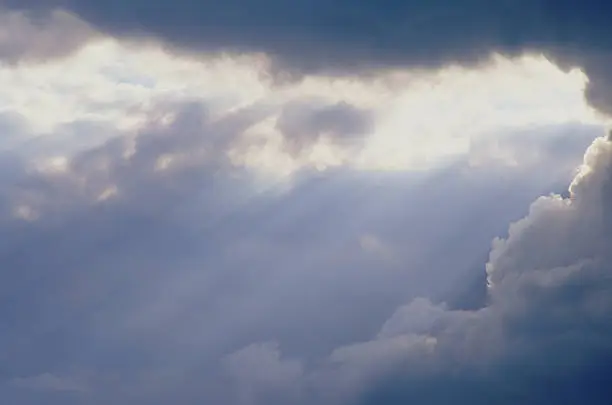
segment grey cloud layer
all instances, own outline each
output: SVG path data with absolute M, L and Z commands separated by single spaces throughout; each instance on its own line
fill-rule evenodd
M 293 153 L 301 151 L 304 147 L 315 143 L 323 137 L 329 138 L 332 142 L 348 148 L 352 146 L 360 146 L 364 136 L 369 134 L 374 127 L 373 116 L 371 112 L 357 108 L 345 102 L 339 102 L 331 105 L 318 100 L 302 100 L 285 105 L 277 123 L 277 129 L 283 133 L 288 142 L 288 149 Z
M 577 65 L 585 69 L 592 81 L 588 92 L 591 102 L 599 108 L 611 111 L 610 76 L 612 41 L 607 18 L 612 11 L 610 4 L 604 0 L 533 0 L 505 1 L 465 0 L 461 1 L 331 0 L 280 2 L 275 0 L 257 1 L 232 0 L 223 2 L 179 0 L 94 1 L 90 0 L 4 0 L 8 7 L 21 10 L 48 10 L 59 7 L 69 10 L 102 30 L 116 35 L 137 36 L 153 36 L 183 50 L 206 51 L 266 52 L 276 60 L 279 71 L 298 73 L 321 71 L 340 73 L 353 72 L 375 67 L 395 67 L 399 66 L 436 67 L 455 62 L 472 63 L 486 59 L 491 52 L 518 54 L 528 51 L 542 52 L 565 65 Z
M 225 153 L 245 129 L 269 115 L 267 108 L 249 107 L 221 120 L 211 120 L 200 103 L 179 106 L 177 120 L 168 127 L 154 121 L 134 140 L 119 137 L 75 155 L 65 172 L 33 173 L 25 162 L 7 152 L 0 162 L 0 329 L 0 399 L 10 404 L 153 404 L 157 403 L 306 404 L 505 403 L 609 404 L 612 356 L 611 225 L 612 143 L 598 138 L 587 152 L 584 169 L 570 186 L 571 198 L 543 197 L 532 204 L 526 217 L 510 226 L 507 239 L 495 240 L 487 265 L 488 295 L 470 309 L 438 303 L 466 276 L 479 276 L 488 240 L 522 213 L 523 204 L 549 186 L 551 167 L 572 167 L 572 148 L 577 138 L 538 142 L 510 137 L 501 141 L 530 175 L 516 178 L 508 168 L 467 169 L 464 161 L 431 177 L 362 178 L 340 170 L 323 177 L 304 172 L 290 194 L 255 194 L 251 174 L 227 160 Z M 66 14 L 44 14 L 57 5 L 71 11 L 98 29 L 118 35 L 152 35 L 186 51 L 263 51 L 272 54 L 281 70 L 351 72 L 371 67 L 408 66 L 433 67 L 456 61 L 472 63 L 495 51 L 514 54 L 529 50 L 542 51 L 564 63 L 584 66 L 591 79 L 589 99 L 604 110 L 610 106 L 609 77 L 611 36 L 607 32 L 610 7 L 606 1 L 426 2 L 364 1 L 256 2 L 129 1 L 7 1 L 8 7 L 37 11 L 43 28 L 20 14 L 3 14 L 0 57 L 10 62 L 62 56 L 87 41 L 90 28 Z M 344 104 L 299 100 L 283 109 L 278 125 L 291 152 L 297 153 L 323 136 L 356 146 L 371 124 L 369 113 Z M 1 117 L 6 131 L 19 135 L 19 117 Z M 359 238 L 366 235 L 370 246 L 384 246 L 386 250 L 364 249 Z M 160 158 L 171 155 L 177 159 L 159 171 Z M 380 260 L 379 251 L 393 251 L 394 261 Z
M 249 173 L 225 160 L 223 152 L 242 130 L 266 115 L 255 109 L 245 109 L 218 121 L 208 116 L 202 105 L 196 103 L 170 107 L 179 114 L 169 126 L 154 120 L 135 138 L 118 137 L 74 156 L 65 172 L 33 173 L 20 158 L 4 159 L 0 187 L 1 227 L 0 318 L 1 398 L 7 402 L 29 404 L 180 403 L 195 404 L 207 401 L 218 403 L 350 403 L 376 396 L 376 381 L 397 366 L 402 372 L 385 380 L 389 382 L 405 374 L 399 359 L 431 371 L 430 355 L 437 359 L 432 370 L 446 370 L 445 358 L 422 333 L 429 332 L 452 354 L 457 350 L 449 336 L 456 333 L 469 348 L 470 324 L 493 331 L 477 312 L 448 310 L 423 299 L 397 311 L 374 340 L 368 343 L 395 308 L 419 295 L 436 302 L 466 274 L 481 273 L 489 239 L 503 230 L 506 222 L 521 216 L 525 204 L 549 186 L 551 179 L 538 179 L 509 194 L 507 184 L 522 184 L 522 177 L 504 169 L 472 171 L 461 161 L 435 178 L 403 174 L 396 178 L 339 171 L 322 176 L 304 174 L 291 192 L 283 195 L 254 193 Z M 359 238 L 365 234 L 395 254 L 397 260 L 387 261 L 360 246 Z M 162 171 L 157 168 L 158 159 L 171 153 L 179 159 Z M 110 185 L 116 187 L 117 195 L 98 199 Z M 364 397 L 352 390 L 355 379 L 362 382 Z M 559 161 L 559 153 L 542 151 Z M 470 227 L 470 238 L 464 236 L 465 226 Z M 324 105 L 314 111 L 329 111 Z
M 0 2 L 0 60 L 7 63 L 30 62 L 38 62 L 54 58 L 66 56 L 94 38 L 98 36 L 94 29 L 77 17 L 69 13 L 56 10 L 37 17 L 19 12 L 3 10 Z

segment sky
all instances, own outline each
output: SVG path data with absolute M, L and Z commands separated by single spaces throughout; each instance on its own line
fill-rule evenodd
M 567 404 L 609 405 L 612 397 L 612 161 L 612 36 L 607 21 L 612 8 L 604 0 L 434 0 L 189 1 L 185 0 L 0 0 L 0 402 L 19 405 L 215 405 L 326 405 Z

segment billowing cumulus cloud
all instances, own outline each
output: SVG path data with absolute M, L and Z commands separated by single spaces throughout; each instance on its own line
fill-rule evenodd
M 611 197 L 609 184 L 612 172 L 612 145 L 610 137 L 596 139 L 587 151 L 583 165 L 570 188 L 570 196 L 566 198 L 556 195 L 542 197 L 532 204 L 528 215 L 510 226 L 508 238 L 494 240 L 487 269 L 489 287 L 487 304 L 476 311 L 453 310 L 420 298 L 401 308 L 383 325 L 375 340 L 338 349 L 330 357 L 332 364 L 341 361 L 342 367 L 333 369 L 332 376 L 343 382 L 347 375 L 357 378 L 345 387 L 350 403 L 372 403 L 397 404 L 418 401 L 444 405 L 462 397 L 477 403 L 549 402 L 606 404 L 609 400 L 610 388 L 606 370 L 611 360 L 610 332 L 612 326 L 609 315 L 612 306 L 610 278 L 610 219 L 608 208 Z

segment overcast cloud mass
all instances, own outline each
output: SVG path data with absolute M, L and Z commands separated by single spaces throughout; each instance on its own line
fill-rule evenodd
M 612 399 L 612 137 L 608 133 L 612 108 L 612 33 L 607 25 L 612 9 L 605 1 L 318 1 L 186 1 L 3 0 L 0 13 L 0 403 L 29 405 L 168 404 L 286 405 L 513 404 L 609 404 Z
M 606 0 L 522 0 L 512 1 L 460 0 L 411 1 L 380 0 L 324 0 L 284 2 L 269 0 L 254 2 L 243 0 L 193 2 L 189 0 L 113 0 L 102 3 L 95 0 L 3 0 L 8 9 L 32 11 L 44 21 L 61 17 L 51 11 L 60 8 L 76 14 L 104 32 L 130 37 L 151 37 L 188 52 L 264 52 L 273 58 L 283 76 L 292 76 L 315 71 L 326 71 L 340 74 L 351 71 L 404 66 L 435 67 L 450 63 L 475 63 L 487 58 L 491 52 L 515 55 L 528 51 L 541 52 L 566 66 L 579 66 L 587 71 L 592 82 L 587 93 L 591 102 L 603 109 L 610 110 L 612 103 L 609 96 L 611 61 L 609 51 L 612 46 L 607 20 L 612 8 Z M 37 52 L 47 57 L 52 51 L 47 47 Z M 63 42 L 65 47 L 75 47 L 73 40 Z M 64 51 L 58 47 L 51 46 L 59 55 Z M 3 50 L 10 58 L 16 51 Z M 69 38 L 88 38 L 83 34 Z M 55 31 L 52 39 L 63 34 Z

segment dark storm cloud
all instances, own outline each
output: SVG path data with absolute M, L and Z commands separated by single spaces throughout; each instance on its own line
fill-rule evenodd
M 429 1 L 365 0 L 261 1 L 231 0 L 222 2 L 179 0 L 136 0 L 132 1 L 114 0 L 102 2 L 90 0 L 4 0 L 7 6 L 14 9 L 43 11 L 58 7 L 67 9 L 106 32 L 122 36 L 152 36 L 180 49 L 195 51 L 247 51 L 266 52 L 274 58 L 279 71 L 298 73 L 322 71 L 344 73 L 379 67 L 438 67 L 450 63 L 472 63 L 487 59 L 492 51 L 512 55 L 530 51 L 542 52 L 565 66 L 577 65 L 585 69 L 592 81 L 588 91 L 591 102 L 604 110 L 611 108 L 610 76 L 612 41 L 608 20 L 612 7 L 607 0 L 501 0 L 497 1 L 475 0 L 441 0 Z
M 102 3 L 88 0 L 6 1 L 9 6 L 23 9 L 38 8 L 64 7 L 113 33 L 126 34 L 142 32 L 153 34 L 177 44 L 206 50 L 227 49 L 263 51 L 282 56 L 298 66 L 353 63 L 375 63 L 378 58 L 384 67 L 390 62 L 411 61 L 424 64 L 437 63 L 456 57 L 472 57 L 496 47 L 518 50 L 525 44 L 561 39 L 565 30 L 569 36 L 576 33 L 576 22 L 588 28 L 584 18 L 597 17 L 602 22 L 601 14 L 590 8 L 595 1 L 586 2 L 576 13 L 568 11 L 569 4 L 541 1 L 499 1 L 494 3 L 478 0 L 455 2 L 446 0 L 428 1 L 347 1 L 343 0 L 283 2 L 271 0 L 256 2 L 233 0 L 221 3 L 208 1 L 200 2 L 156 0 L 152 2 L 140 0 L 124 2 L 118 0 Z

